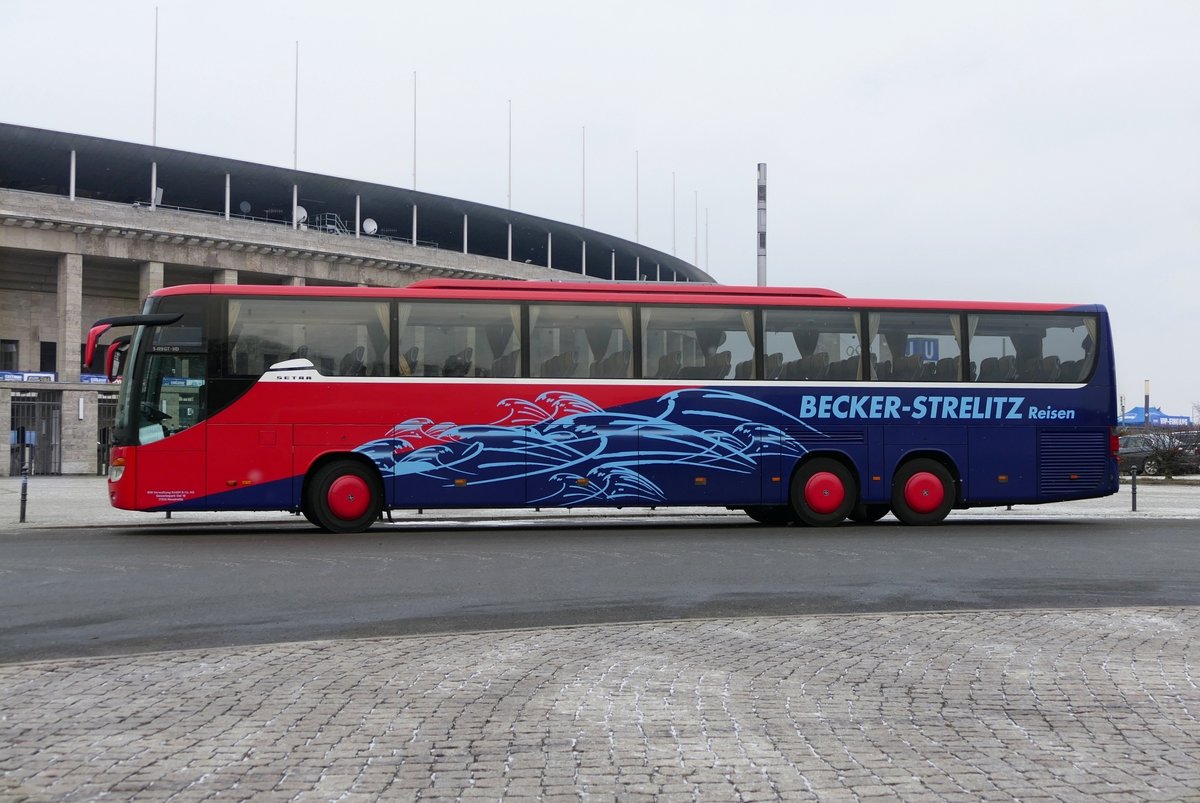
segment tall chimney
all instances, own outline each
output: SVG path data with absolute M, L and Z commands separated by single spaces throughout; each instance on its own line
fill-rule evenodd
M 757 254 L 757 284 L 764 287 L 767 283 L 766 272 L 766 182 L 767 168 L 766 163 L 758 163 L 757 228 L 758 233 Z

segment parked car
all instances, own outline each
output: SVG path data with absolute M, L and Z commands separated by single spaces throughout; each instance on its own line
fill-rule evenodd
M 1119 437 L 1118 467 L 1122 473 L 1136 473 L 1153 476 L 1192 473 L 1200 469 L 1200 454 L 1196 445 L 1187 446 L 1174 434 L 1166 432 L 1133 434 Z
M 1185 473 L 1200 473 L 1200 430 L 1195 431 L 1186 431 L 1174 433 L 1174 437 L 1182 449 L 1184 464 L 1183 469 Z

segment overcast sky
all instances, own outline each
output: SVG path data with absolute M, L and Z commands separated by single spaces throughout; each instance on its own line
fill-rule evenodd
M 167 147 L 285 166 L 292 164 L 295 49 L 300 42 L 299 168 L 410 188 L 413 178 L 415 84 L 417 189 L 504 207 L 509 203 L 509 102 L 512 110 L 512 207 L 521 211 L 577 224 L 627 237 L 696 263 L 723 283 L 756 282 L 756 163 L 769 164 L 769 283 L 826 286 L 850 295 L 1105 303 L 1113 316 L 1120 392 L 1128 408 L 1142 404 L 1143 379 L 1151 379 L 1152 404 L 1185 414 L 1200 397 L 1200 2 L 1185 0 L 986 2 L 591 2 L 246 2 L 0 0 L 0 121 L 144 143 L 153 137 L 155 7 L 159 9 L 157 143 Z

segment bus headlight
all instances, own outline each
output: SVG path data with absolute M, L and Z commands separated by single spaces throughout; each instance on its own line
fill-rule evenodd
M 125 464 L 124 459 L 119 458 L 110 464 L 108 474 L 108 482 L 119 482 L 123 476 L 125 469 Z

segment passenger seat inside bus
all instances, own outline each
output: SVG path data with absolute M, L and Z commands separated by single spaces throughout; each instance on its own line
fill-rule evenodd
M 659 358 L 656 372 L 652 378 L 661 379 L 673 379 L 677 377 L 682 367 L 682 360 L 680 351 L 675 351 L 663 355 Z
M 419 347 L 414 346 L 409 348 L 406 352 L 402 353 L 399 360 L 398 369 L 400 376 L 406 376 L 413 375 L 416 369 L 419 352 Z
M 363 346 L 359 346 L 342 357 L 339 365 L 338 372 L 340 376 L 361 376 L 365 375 L 365 367 L 363 361 L 365 350 Z
M 981 362 L 979 372 L 979 382 L 1011 382 L 1015 374 L 1015 357 L 1010 355 L 1003 357 L 992 357 L 986 358 Z
M 576 351 L 572 350 L 555 355 L 541 363 L 539 377 L 556 377 L 560 378 L 573 377 L 578 366 L 578 357 Z
M 783 352 L 776 352 L 767 356 L 765 362 L 765 374 L 767 379 L 779 379 L 783 365 Z
M 446 358 L 442 370 L 442 376 L 455 377 L 467 376 L 472 366 L 473 350 L 470 346 L 461 351 Z
M 627 378 L 630 356 L 630 350 L 620 350 L 594 362 L 589 369 L 589 376 L 593 378 Z
M 518 349 L 503 355 L 495 360 L 493 364 L 491 373 L 493 377 L 510 378 L 516 376 L 516 370 L 520 355 L 520 350 Z
M 915 355 L 897 357 L 892 360 L 891 381 L 913 381 L 920 368 L 920 359 Z

